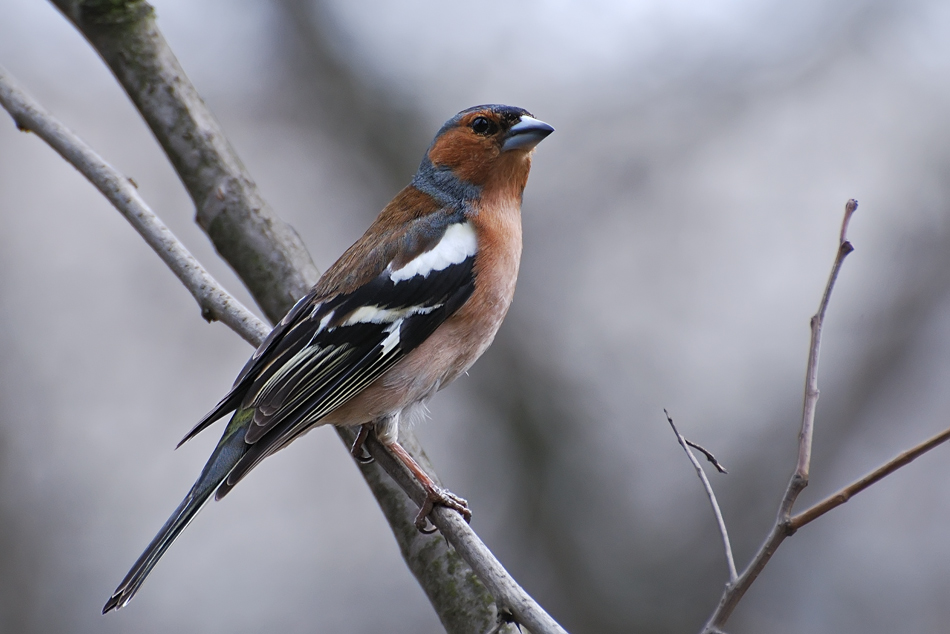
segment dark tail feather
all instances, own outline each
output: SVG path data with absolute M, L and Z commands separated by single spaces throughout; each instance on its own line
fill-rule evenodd
M 236 410 L 244 395 L 243 391 L 238 393 L 236 386 L 216 405 L 214 409 L 204 416 L 179 442 L 176 446 L 177 449 L 215 422 L 227 414 Z
M 209 499 L 219 485 L 246 451 L 247 447 L 242 433 L 231 433 L 230 425 L 227 433 L 216 448 L 197 481 L 184 499 L 133 566 L 127 575 L 104 606 L 103 614 L 123 607 L 131 600 L 155 565 L 169 547 Z

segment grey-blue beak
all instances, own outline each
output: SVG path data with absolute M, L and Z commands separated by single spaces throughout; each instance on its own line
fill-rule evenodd
M 529 116 L 523 115 L 518 123 L 509 129 L 502 147 L 502 151 L 508 151 L 516 149 L 529 150 L 533 148 L 545 138 L 554 131 L 553 127 L 546 123 Z

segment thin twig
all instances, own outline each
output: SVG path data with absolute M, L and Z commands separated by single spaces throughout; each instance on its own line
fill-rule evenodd
M 822 326 L 833 289 L 844 259 L 854 250 L 847 238 L 847 231 L 850 221 L 858 206 L 857 200 L 851 199 L 846 204 L 839 237 L 839 243 L 835 259 L 817 311 L 810 321 L 811 335 L 807 365 L 801 430 L 799 436 L 799 451 L 795 470 L 783 496 L 776 519 L 765 541 L 746 568 L 734 583 L 727 583 L 718 605 L 704 627 L 703 632 L 707 634 L 721 630 L 742 598 L 760 574 L 784 539 L 794 533 L 791 523 L 791 510 L 801 491 L 807 486 L 809 474 L 816 407 L 819 394 L 817 383 L 817 376 Z
M 510 610 L 519 623 L 526 625 L 533 634 L 567 634 L 515 581 L 473 531 L 456 513 L 440 508 L 433 513 L 432 521 L 455 550 L 445 548 L 439 536 L 422 536 L 412 525 L 415 509 L 401 509 L 391 494 L 394 483 L 378 478 L 380 467 L 395 480 L 396 487 L 417 502 L 421 488 L 413 479 L 405 480 L 405 469 L 378 443 L 366 443 L 377 463 L 361 467 L 394 530 L 404 552 L 424 553 L 413 570 L 445 622 L 442 612 L 453 610 L 471 624 L 476 620 L 475 608 L 459 601 L 459 590 L 463 585 L 476 590 L 481 586 L 462 562 L 475 572 L 500 605 Z M 8 75 L 0 67 L 0 103 L 9 110 L 19 128 L 35 132 L 92 181 L 113 204 L 127 217 L 173 272 L 184 282 L 192 275 L 199 275 L 201 291 L 214 298 L 231 298 L 203 268 L 141 199 L 130 183 L 66 128 L 14 85 Z M 257 347 L 270 329 L 238 302 L 232 300 L 214 304 L 214 316 Z M 433 473 L 420 448 L 416 445 L 412 452 L 424 467 Z M 339 429 L 339 434 L 346 444 L 350 430 Z M 414 444 L 413 436 L 407 434 L 402 444 Z M 121 205 L 133 205 L 131 217 Z M 98 185 L 96 178 L 103 179 L 106 189 Z
M 819 395 L 817 376 L 822 328 L 832 291 L 844 259 L 853 251 L 853 247 L 847 239 L 847 229 L 858 204 L 856 200 L 852 199 L 847 202 L 839 236 L 839 247 L 818 311 L 811 319 L 811 340 L 807 365 L 801 430 L 799 437 L 799 456 L 796 468 L 783 503 L 783 513 L 788 514 L 797 496 L 807 485 L 809 475 L 815 414 Z
M 679 443 L 687 455 L 703 485 L 712 507 L 722 539 L 729 573 L 730 583 L 734 583 L 738 577 L 733 552 L 726 525 L 713 489 L 699 461 L 693 453 L 690 447 L 695 447 L 705 454 L 708 460 L 713 463 L 720 472 L 725 473 L 725 471 L 711 453 L 686 439 L 677 429 L 668 411 L 663 409 L 668 421 Z
M 927 452 L 944 443 L 950 439 L 950 429 L 947 429 L 912 448 L 905 451 L 869 474 L 856 481 L 806 510 L 797 514 L 790 519 L 789 524 L 790 530 L 796 530 L 850 500 L 853 496 L 869 487 Z
M 220 320 L 254 346 L 258 345 L 271 329 L 225 290 L 191 254 L 139 195 L 135 186 L 65 126 L 47 112 L 21 89 L 5 69 L 0 66 L 0 104 L 10 113 L 19 129 L 35 133 L 85 176 L 118 210 L 176 275 L 197 301 L 203 317 L 209 321 Z
M 716 468 L 719 473 L 724 474 L 729 474 L 726 469 L 711 452 L 700 445 L 684 438 L 685 442 L 690 447 L 703 453 L 707 460 L 709 462 Z

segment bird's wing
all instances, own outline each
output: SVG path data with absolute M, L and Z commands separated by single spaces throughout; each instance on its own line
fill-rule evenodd
M 289 331 L 268 357 L 274 360 L 265 366 L 249 388 L 242 405 L 255 410 L 244 439 L 251 447 L 218 490 L 217 497 L 221 497 L 266 456 L 283 447 L 312 424 L 349 400 L 374 381 L 423 341 L 467 300 L 475 287 L 471 257 L 463 262 L 394 284 L 387 272 L 354 293 L 340 296 L 316 305 L 299 325 Z
M 375 278 L 352 293 L 340 295 L 317 304 L 293 326 L 267 355 L 243 399 L 241 407 L 254 408 L 255 414 L 246 436 L 247 443 L 256 443 L 279 425 L 292 429 L 298 422 L 311 422 L 323 417 L 350 399 L 423 341 L 469 297 L 475 286 L 471 257 L 455 264 L 395 283 L 388 268 Z
M 230 410 L 255 410 L 244 437 L 250 448 L 218 490 L 219 498 L 266 456 L 283 447 L 311 425 L 358 394 L 421 343 L 468 299 L 475 286 L 474 258 L 478 247 L 473 228 L 464 218 L 455 215 L 435 224 L 430 218 L 415 224 L 397 239 L 403 246 L 379 260 L 374 276 L 348 291 L 326 296 L 320 284 L 284 318 L 245 366 L 228 396 L 185 438 L 190 437 Z
M 290 329 L 296 326 L 302 314 L 313 301 L 313 292 L 301 298 L 271 331 L 262 343 L 255 351 L 235 380 L 231 389 L 208 414 L 203 417 L 178 443 L 179 447 L 225 415 L 237 409 L 247 390 L 255 371 L 259 371 L 263 364 L 261 360 L 281 342 Z

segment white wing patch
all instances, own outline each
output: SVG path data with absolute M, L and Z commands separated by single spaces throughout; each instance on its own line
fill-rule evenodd
M 359 323 L 375 323 L 379 324 L 396 322 L 414 314 L 426 314 L 442 306 L 442 304 L 437 304 L 432 306 L 415 306 L 406 308 L 392 309 L 388 309 L 377 306 L 364 306 L 357 309 L 350 314 L 342 325 L 349 326 Z
M 386 330 L 389 334 L 382 343 L 382 353 L 384 356 L 388 354 L 399 344 L 400 338 L 400 327 L 403 320 L 398 320 L 389 326 Z
M 395 283 L 417 276 L 427 277 L 432 271 L 441 271 L 452 265 L 458 264 L 477 253 L 477 241 L 475 232 L 470 223 L 464 222 L 450 225 L 435 247 L 421 254 L 402 267 L 394 270 L 390 269 L 390 279 Z

